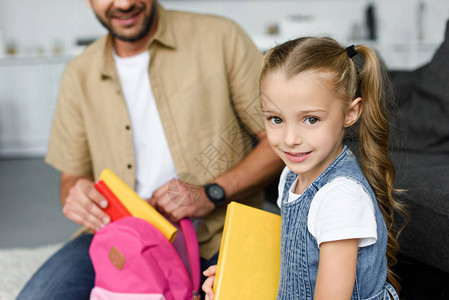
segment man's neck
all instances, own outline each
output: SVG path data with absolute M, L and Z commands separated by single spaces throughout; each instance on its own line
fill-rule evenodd
M 121 57 L 128 57 L 136 55 L 145 51 L 148 47 L 149 42 L 156 32 L 158 25 L 158 14 L 154 21 L 154 23 L 147 35 L 146 35 L 141 39 L 137 41 L 131 42 L 124 41 L 117 38 L 113 37 L 113 44 L 117 55 Z

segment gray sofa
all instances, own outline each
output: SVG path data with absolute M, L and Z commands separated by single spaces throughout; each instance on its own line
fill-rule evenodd
M 397 94 L 399 113 L 399 125 L 392 130 L 392 158 L 397 171 L 396 186 L 407 190 L 400 198 L 408 207 L 410 215 L 410 220 L 399 239 L 402 254 L 449 273 L 449 22 L 448 20 L 445 36 L 445 40 L 435 54 L 430 63 L 414 71 L 402 72 L 390 72 Z

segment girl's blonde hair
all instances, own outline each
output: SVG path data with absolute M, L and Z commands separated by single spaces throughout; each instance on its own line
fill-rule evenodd
M 358 45 L 354 47 L 357 53 L 353 58 L 349 57 L 346 49 L 334 40 L 326 37 L 320 38 L 304 37 L 281 44 L 270 50 L 265 56 L 263 68 L 260 77 L 260 85 L 269 73 L 282 71 L 288 79 L 304 71 L 321 71 L 335 73 L 335 89 L 340 98 L 345 101 L 346 108 L 352 100 L 362 97 L 363 109 L 361 117 L 357 124 L 358 128 L 359 152 L 358 156 L 362 171 L 373 189 L 388 230 L 387 257 L 388 270 L 387 279 L 399 292 L 401 286 L 391 268 L 397 261 L 396 257 L 399 251 L 394 221 L 394 215 L 395 211 L 406 214 L 405 208 L 393 197 L 393 193 L 401 191 L 394 188 L 395 170 L 389 156 L 389 114 L 387 97 L 391 96 L 389 92 L 390 84 L 387 74 L 381 62 L 374 51 L 364 45 Z

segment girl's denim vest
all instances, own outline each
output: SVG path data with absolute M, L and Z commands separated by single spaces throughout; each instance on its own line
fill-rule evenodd
M 373 202 L 377 228 L 377 243 L 366 247 L 359 248 L 357 261 L 356 280 L 351 299 L 368 299 L 372 300 L 383 299 L 389 299 L 390 292 L 394 299 L 399 299 L 395 289 L 386 281 L 387 269 L 386 255 L 387 235 L 387 229 L 373 191 L 363 174 L 352 152 L 345 146 L 340 154 L 331 164 L 304 192 L 299 198 L 292 202 L 288 202 L 288 192 L 297 175 L 292 172 L 288 174 L 285 184 L 281 208 L 282 222 L 281 245 L 281 262 L 280 281 L 277 299 L 286 300 L 313 299 L 318 268 L 319 254 L 319 248 L 316 240 L 307 229 L 308 212 L 313 198 L 319 189 L 337 177 L 346 177 L 354 180 L 362 185 L 371 198 Z

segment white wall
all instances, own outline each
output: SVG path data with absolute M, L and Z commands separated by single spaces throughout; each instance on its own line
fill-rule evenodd
M 368 3 L 374 2 L 377 9 L 379 32 L 379 37 L 385 41 L 411 41 L 416 38 L 417 32 L 416 28 L 418 7 L 421 2 L 425 4 L 423 19 L 423 41 L 437 43 L 442 41 L 445 25 L 445 20 L 449 18 L 449 1 L 445 0 L 328 0 L 283 0 L 279 1 L 271 0 L 240 0 L 226 1 L 200 0 L 192 1 L 180 0 L 176 1 L 162 0 L 161 2 L 166 8 L 170 8 L 223 15 L 232 18 L 253 36 L 259 36 L 265 33 L 267 26 L 279 22 L 292 15 L 311 15 L 320 20 L 330 21 L 337 25 L 333 29 L 344 34 L 352 24 L 363 24 L 364 10 Z M 5 44 L 15 42 L 18 46 L 20 52 L 26 54 L 34 52 L 38 48 L 43 48 L 46 52 L 50 52 L 54 44 L 58 41 L 64 45 L 66 50 L 71 48 L 78 38 L 89 38 L 102 36 L 105 32 L 83 0 L 16 0 L 12 1 L 0 0 L 0 31 Z M 306 28 L 304 23 L 298 28 Z
M 50 51 L 56 41 L 61 41 L 66 48 L 73 46 L 78 37 L 94 37 L 102 35 L 105 31 L 97 21 L 91 11 L 83 0 L 0 0 L 0 30 L 2 33 L 5 45 L 13 41 L 18 45 L 20 53 L 30 54 L 38 48 L 43 47 L 46 51 Z

